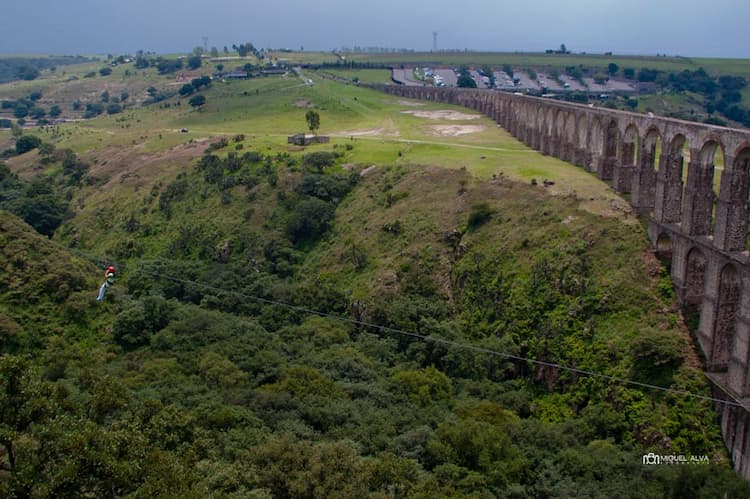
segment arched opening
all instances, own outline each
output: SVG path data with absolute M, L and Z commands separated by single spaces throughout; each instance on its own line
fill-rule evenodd
M 724 172 L 727 167 L 725 158 L 724 147 L 721 143 L 715 151 L 713 161 L 713 178 L 712 182 L 713 198 L 713 220 L 716 220 L 716 214 L 717 204 L 719 197 L 721 182 L 721 178 Z
M 639 139 L 637 127 L 631 123 L 626 129 L 620 144 L 619 159 L 614 159 L 613 186 L 618 193 L 625 194 L 633 192 L 632 185 L 638 150 L 637 144 Z
M 723 152 L 720 144 L 713 140 L 708 140 L 703 145 L 696 158 L 691 158 L 688 169 L 685 196 L 684 194 L 683 219 L 686 231 L 691 235 L 708 235 L 712 233 L 713 222 L 716 218 L 716 200 L 718 196 L 718 183 L 714 181 L 719 177 L 714 174 L 717 157 L 723 162 Z
M 636 126 L 631 124 L 627 127 L 623 137 L 621 158 L 620 162 L 622 166 L 634 166 L 637 164 L 639 147 L 638 149 L 638 140 L 639 136 Z
M 631 191 L 631 203 L 639 214 L 645 214 L 650 212 L 654 209 L 654 205 L 656 182 L 656 166 L 661 153 L 662 142 L 659 130 L 655 128 L 650 128 L 641 142 L 633 177 L 633 183 Z
M 671 275 L 672 255 L 673 251 L 671 239 L 667 233 L 661 233 L 657 239 L 656 250 L 656 255 L 658 259 L 667 269 Z
M 717 308 L 717 314 L 709 366 L 709 371 L 725 371 L 728 365 L 730 349 L 732 345 L 736 329 L 736 319 L 740 301 L 741 285 L 739 275 L 733 264 L 727 264 L 721 271 Z
M 662 154 L 662 137 L 658 129 L 651 128 L 644 139 L 644 142 L 642 164 L 649 167 L 655 174 L 658 170 L 660 161 Z
M 684 287 L 684 294 L 682 298 L 684 312 L 687 324 L 691 331 L 697 331 L 700 320 L 700 312 L 704 294 L 706 266 L 707 262 L 704 254 L 699 248 L 695 247 L 689 251 L 687 258 Z

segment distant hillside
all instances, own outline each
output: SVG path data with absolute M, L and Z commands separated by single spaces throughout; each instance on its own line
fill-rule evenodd
M 40 71 L 66 65 L 77 64 L 93 60 L 82 56 L 58 56 L 36 57 L 22 57 L 0 57 L 0 83 L 23 79 L 34 80 Z
M 31 227 L 15 216 L 0 209 L 0 353 L 21 350 L 28 351 L 41 346 L 51 334 L 75 334 L 91 325 L 87 319 L 93 305 L 100 270 L 94 265 L 73 256 L 58 244 L 39 234 Z

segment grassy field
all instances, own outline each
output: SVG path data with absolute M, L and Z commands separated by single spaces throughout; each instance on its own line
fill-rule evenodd
M 389 65 L 431 65 L 454 66 L 466 65 L 477 66 L 488 64 L 498 67 L 504 64 L 510 64 L 515 67 L 554 68 L 564 68 L 568 66 L 581 66 L 606 70 L 609 63 L 615 63 L 622 68 L 630 67 L 637 70 L 644 67 L 668 71 L 694 70 L 702 67 L 712 74 L 729 74 L 750 77 L 750 60 L 740 59 L 645 56 L 624 55 L 578 54 L 559 55 L 555 54 L 504 52 L 416 52 L 412 53 L 378 54 L 344 54 L 347 60 Z M 293 52 L 283 54 L 283 58 L 296 64 L 317 64 L 337 62 L 338 58 L 331 53 Z
M 348 81 L 352 81 L 356 78 L 359 82 L 366 83 L 391 83 L 391 71 L 386 69 L 355 69 L 351 70 L 341 69 L 326 69 L 312 72 L 312 74 L 317 74 L 325 78 L 334 78 Z

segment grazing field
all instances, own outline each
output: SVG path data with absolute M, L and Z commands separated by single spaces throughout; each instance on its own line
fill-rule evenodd
M 145 154 L 164 154 L 181 144 L 245 134 L 245 146 L 299 155 L 303 153 L 286 144 L 287 135 L 305 131 L 304 113 L 312 108 L 321 114 L 321 127 L 317 133 L 331 135 L 334 144 L 355 146 L 347 155 L 346 162 L 362 164 L 422 164 L 465 169 L 482 180 L 499 175 L 523 182 L 549 180 L 555 183 L 547 188 L 551 193 L 578 196 L 584 205 L 600 213 L 608 213 L 613 203 L 618 206 L 615 212 L 622 213 L 625 205 L 607 185 L 581 169 L 553 158 L 543 156 L 520 143 L 489 119 L 466 109 L 440 104 L 402 100 L 363 88 L 318 78 L 312 86 L 305 85 L 300 79 L 290 76 L 217 83 L 205 92 L 207 103 L 202 109 L 192 109 L 184 100 L 174 99 L 170 108 L 159 108 L 158 104 L 145 108 L 131 108 L 120 114 L 64 126 L 52 136 L 60 143 L 104 166 L 94 167 L 112 174 L 116 164 L 125 171 L 129 170 L 128 159 Z M 22 165 L 20 159 L 10 161 L 10 165 Z M 315 150 L 324 146 L 311 146 L 307 150 Z M 162 78 L 161 85 L 172 85 Z M 179 132 L 186 127 L 190 133 Z M 53 133 L 45 131 L 43 137 Z
M 606 72 L 609 63 L 615 63 L 621 68 L 631 67 L 637 70 L 644 67 L 667 71 L 678 72 L 684 70 L 695 70 L 702 67 L 712 74 L 729 74 L 750 77 L 750 59 L 700 58 L 673 56 L 645 56 L 617 54 L 610 55 L 596 54 L 559 54 L 500 52 L 439 52 L 422 52 L 377 54 L 345 53 L 343 60 L 329 53 L 292 52 L 284 54 L 284 58 L 291 63 L 300 64 L 328 64 L 349 61 L 397 66 L 402 64 L 409 65 L 433 65 L 457 67 L 463 65 L 478 67 L 487 64 L 497 67 L 507 64 L 520 68 L 548 68 L 563 69 L 569 66 L 581 66 L 591 68 L 598 68 Z

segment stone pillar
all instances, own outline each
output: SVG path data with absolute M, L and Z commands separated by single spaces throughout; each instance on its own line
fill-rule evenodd
M 540 152 L 544 155 L 550 155 L 552 147 L 552 138 L 547 132 L 545 127 L 540 134 L 541 140 L 540 149 L 539 147 Z
M 637 213 L 642 214 L 652 211 L 654 207 L 655 183 L 655 172 L 653 167 L 655 147 L 648 149 L 645 146 L 641 148 L 637 165 L 633 172 L 633 177 L 631 203 L 636 210 Z
M 750 414 L 746 408 L 741 412 L 742 428 L 742 439 L 735 442 L 735 448 L 736 452 L 732 452 L 733 456 L 737 454 L 741 457 L 733 462 L 735 471 L 737 471 L 745 480 L 750 479 Z
M 594 154 L 588 150 L 584 150 L 583 159 L 583 166 L 585 170 L 592 173 L 596 173 L 599 159 L 598 156 L 594 156 Z
M 707 370 L 713 370 L 716 368 L 711 363 L 711 358 L 714 346 L 714 341 L 717 325 L 720 283 L 720 274 L 721 270 L 720 266 L 723 262 L 709 254 L 707 258 L 704 293 L 701 308 L 700 321 L 697 335 L 700 346 L 707 360 Z
M 586 153 L 585 149 L 575 146 L 573 149 L 573 163 L 577 166 L 585 168 L 586 164 Z
M 634 167 L 633 167 L 635 152 L 633 143 L 624 143 L 624 146 L 622 150 L 622 158 L 621 162 L 616 162 L 613 173 L 613 186 L 616 191 L 621 194 L 631 192 L 632 188 Z
M 563 140 L 561 148 L 561 160 L 572 163 L 574 162 L 574 147 L 571 143 L 566 140 Z
M 737 313 L 737 319 L 734 339 L 730 351 L 728 370 L 728 382 L 730 390 L 740 398 L 744 398 L 750 396 L 750 374 L 748 370 L 750 366 L 750 279 L 746 275 L 742 279 L 741 301 Z
M 599 158 L 596 172 L 601 180 L 611 180 L 614 176 L 614 172 L 617 167 L 617 158 L 612 156 L 603 156 Z
M 618 193 L 628 193 L 632 191 L 633 167 L 635 159 L 635 144 L 632 142 L 623 142 L 620 161 L 616 161 L 613 173 L 613 186 Z
M 689 161 L 687 183 L 684 194 L 682 218 L 682 225 L 685 232 L 690 235 L 709 235 L 711 230 L 711 222 L 714 198 L 713 187 L 713 165 L 705 165 L 700 162 L 698 152 L 691 152 L 691 157 L 697 158 Z
M 716 211 L 716 224 L 714 234 L 714 241 L 718 249 L 731 252 L 743 251 L 746 245 L 748 216 L 748 172 L 725 169 L 722 174 L 720 191 Z M 727 155 L 724 162 L 729 165 L 731 158 Z
M 540 150 L 541 146 L 541 133 L 536 127 L 532 128 L 531 133 L 530 147 L 536 150 Z
M 707 353 L 707 370 L 712 371 L 727 371 L 734 341 L 736 334 L 740 304 L 741 282 L 735 273 L 725 271 L 720 273 L 720 279 L 714 316 L 712 347 L 711 353 Z
M 529 141 L 530 139 L 528 133 L 529 132 L 527 124 L 519 121 L 519 138 L 522 142 L 528 146 L 529 145 Z
M 680 302 L 685 293 L 687 277 L 687 259 L 691 244 L 688 239 L 669 233 L 672 249 L 672 254 L 670 272 L 672 281 Z
M 562 145 L 561 147 L 562 139 L 558 136 L 553 136 L 551 142 L 551 147 L 550 154 L 558 159 L 562 159 Z
M 681 206 L 683 185 L 681 172 L 684 159 L 681 154 L 674 158 L 670 155 L 662 153 L 659 170 L 657 174 L 656 183 L 654 214 L 656 221 L 666 223 L 679 223 L 681 215 Z

